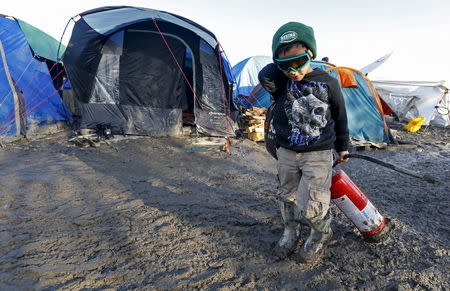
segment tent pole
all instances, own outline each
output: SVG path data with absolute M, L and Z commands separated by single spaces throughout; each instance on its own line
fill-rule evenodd
M 15 125 L 16 123 L 16 135 L 19 135 L 21 131 L 20 128 L 20 116 L 19 101 L 17 93 L 15 89 L 15 87 L 11 77 L 3 45 L 1 41 L 0 42 L 0 51 L 5 70 L 5 73 L 7 77 L 9 85 L 10 85 L 11 91 L 13 93 L 14 103 Z

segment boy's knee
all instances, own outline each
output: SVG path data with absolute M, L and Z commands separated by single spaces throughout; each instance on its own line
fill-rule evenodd
M 330 191 L 328 188 L 315 186 L 310 186 L 308 190 L 308 195 L 304 195 L 306 201 L 303 201 L 299 204 L 303 205 L 302 209 L 302 213 L 305 218 L 309 220 L 322 219 L 327 213 L 330 206 Z

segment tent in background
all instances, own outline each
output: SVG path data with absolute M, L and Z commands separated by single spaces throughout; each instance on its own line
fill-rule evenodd
M 387 80 L 381 79 L 372 81 L 380 96 L 383 104 L 383 108 L 387 106 L 400 120 L 408 122 L 413 118 L 421 117 L 425 117 L 424 125 L 430 124 L 444 127 L 449 125 L 450 115 L 449 111 L 450 105 L 450 97 L 448 94 L 448 89 L 444 85 L 445 81 L 438 81 L 434 82 L 426 81 L 407 81 Z M 391 56 L 392 52 L 359 70 L 366 75 L 380 66 Z
M 385 121 L 381 105 L 380 99 L 370 80 L 357 70 L 346 67 L 336 67 L 329 63 L 314 60 L 310 63 L 312 68 L 319 68 L 326 71 L 340 82 L 342 91 L 346 104 L 349 130 L 351 138 L 364 141 L 379 142 L 389 143 L 393 137 Z M 236 80 L 243 79 L 248 81 L 246 83 L 240 82 L 246 85 L 241 88 L 237 86 L 237 92 L 249 92 L 248 96 L 240 94 L 235 96 L 234 101 L 237 105 L 244 105 L 248 107 L 254 106 L 259 107 L 270 107 L 265 105 L 270 103 L 270 95 L 259 83 L 257 76 L 261 68 L 272 62 L 271 57 L 259 57 L 255 57 L 258 62 L 253 61 L 249 58 L 237 64 L 232 71 L 238 73 L 234 76 Z M 238 69 L 243 66 L 238 64 L 245 64 L 244 69 Z M 250 68 L 253 64 L 256 68 Z M 248 80 L 256 80 L 251 83 Z M 245 78 L 241 77 L 242 74 Z
M 372 81 L 380 96 L 389 106 L 394 112 L 400 120 L 407 121 L 420 116 L 425 117 L 424 125 L 432 124 L 433 125 L 444 127 L 449 125 L 449 119 L 450 97 L 448 93 L 448 89 L 444 85 L 444 81 L 431 82 L 415 81 L 403 81 L 381 80 Z
M 65 46 L 51 36 L 39 29 L 21 20 L 16 18 L 16 20 L 20 27 L 26 39 L 34 54 L 42 58 L 50 60 L 54 62 L 59 62 L 59 59 L 63 54 L 66 48 Z
M 193 21 L 171 13 L 151 9 L 125 6 L 99 8 L 81 13 L 74 26 L 70 41 L 63 58 L 74 93 L 78 101 L 81 118 L 81 128 L 95 128 L 99 125 L 111 127 L 113 133 L 134 134 L 157 136 L 178 135 L 182 133 L 183 115 L 187 111 L 193 112 L 195 125 L 199 132 L 215 136 L 233 136 L 237 125 L 231 117 L 235 110 L 231 101 L 232 81 L 231 69 L 214 34 Z
M 233 91 L 233 100 L 237 106 L 243 106 L 249 108 L 253 106 L 269 108 L 270 103 L 270 97 L 267 91 L 260 86 L 255 91 L 255 86 L 259 85 L 258 76 L 259 71 L 268 64 L 272 62 L 272 58 L 268 56 L 253 56 L 245 59 L 233 66 L 232 71 L 236 86 Z
M 332 76 L 339 80 L 344 98 L 346 106 L 350 138 L 365 141 L 392 143 L 394 139 L 386 123 L 384 116 L 380 98 L 376 90 L 371 81 L 358 70 L 346 67 L 332 67 L 325 70 Z
M 55 84 L 63 73 L 61 64 L 57 63 L 57 51 L 56 47 L 57 41 L 40 30 L 20 20 L 5 16 L 0 16 L 0 138 L 13 137 L 37 133 L 44 133 L 44 126 L 71 120 L 71 116 L 58 93 L 59 88 Z

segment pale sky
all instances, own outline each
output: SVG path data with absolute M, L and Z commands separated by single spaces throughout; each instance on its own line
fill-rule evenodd
M 342 0 L 338 1 L 330 0 L 296 1 L 292 0 L 278 1 L 254 0 L 246 1 L 240 0 L 210 1 L 190 0 L 141 0 L 127 1 L 111 0 L 41 1 L 9 0 L 0 4 L 0 13 L 17 17 L 35 26 L 59 39 L 66 23 L 71 17 L 89 9 L 103 6 L 120 5 L 141 6 L 171 12 L 193 20 L 213 32 L 220 42 L 233 65 L 248 57 L 256 55 L 271 55 L 271 42 L 273 34 L 280 26 L 289 21 L 298 21 L 313 27 L 315 31 L 318 50 L 318 59 L 328 55 L 331 62 L 339 66 L 347 66 L 359 69 L 391 51 L 392 55 L 384 64 L 368 76 L 373 79 L 382 78 L 386 79 L 427 81 L 446 80 L 450 86 L 450 0 L 427 0 L 423 1 L 411 0 Z

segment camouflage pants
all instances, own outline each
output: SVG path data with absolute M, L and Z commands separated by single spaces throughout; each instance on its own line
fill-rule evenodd
M 280 202 L 282 201 L 286 202 L 291 201 L 297 205 L 298 211 L 309 223 L 313 225 L 323 221 L 330 207 L 330 190 L 332 174 L 333 156 L 333 150 L 328 150 L 298 153 L 281 147 L 277 149 L 278 162 L 277 167 L 278 171 L 279 183 L 278 193 Z

